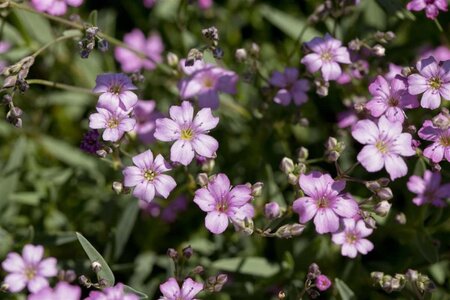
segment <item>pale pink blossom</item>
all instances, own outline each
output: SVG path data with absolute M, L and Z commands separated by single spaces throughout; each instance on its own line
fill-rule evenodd
M 353 258 L 357 257 L 358 252 L 364 255 L 373 250 L 374 246 L 369 240 L 364 238 L 372 234 L 373 229 L 367 228 L 363 220 L 356 221 L 353 219 L 344 219 L 343 222 L 344 226 L 343 230 L 339 232 L 332 235 L 332 241 L 336 244 L 341 245 L 341 254 L 348 257 Z
M 441 128 L 434 125 L 432 121 L 426 120 L 418 132 L 419 137 L 422 139 L 433 142 L 432 144 L 425 148 L 424 153 L 423 151 L 424 156 L 430 159 L 435 163 L 439 163 L 444 159 L 450 162 L 450 127 L 445 128 Z
M 416 175 L 411 176 L 407 184 L 408 190 L 418 195 L 413 199 L 413 203 L 419 206 L 426 204 L 431 204 L 438 207 L 442 207 L 446 206 L 445 198 L 450 198 L 450 183 L 445 184 L 441 185 L 441 174 L 438 172 L 432 172 L 427 169 L 424 173 L 423 178 Z
M 196 298 L 194 298 L 199 292 L 203 290 L 203 284 L 195 281 L 190 278 L 186 278 L 183 282 L 181 289 L 176 279 L 172 277 L 170 278 L 164 283 L 160 285 L 160 290 L 163 296 L 158 299 L 161 300 L 199 300 Z

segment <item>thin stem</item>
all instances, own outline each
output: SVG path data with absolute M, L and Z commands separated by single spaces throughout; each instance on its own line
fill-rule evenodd
M 45 80 L 41 79 L 31 79 L 27 80 L 27 83 L 31 85 L 32 84 L 48 86 L 50 87 L 57 88 L 70 91 L 83 93 L 90 94 L 94 94 L 90 89 L 64 84 Z
M 41 53 L 54 44 L 58 43 L 58 42 L 62 41 L 76 37 L 81 36 L 81 33 L 73 33 L 75 34 L 70 34 L 61 36 L 43 46 L 31 55 L 31 56 L 35 58 Z
M 307 23 L 302 29 L 294 44 L 294 46 L 292 50 L 289 54 L 288 57 L 288 61 L 290 60 L 295 53 L 297 49 L 298 44 L 301 42 L 302 38 L 309 26 Z
M 324 158 L 322 157 L 318 158 L 317 158 L 306 160 L 305 163 L 307 164 L 311 164 L 319 162 L 323 162 L 324 160 Z
M 443 30 L 443 29 L 439 21 L 437 20 L 439 19 L 434 19 L 434 21 L 438 29 L 442 34 Z

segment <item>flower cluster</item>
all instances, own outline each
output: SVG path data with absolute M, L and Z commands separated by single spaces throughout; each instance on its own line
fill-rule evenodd
M 74 7 L 78 7 L 85 1 L 83 0 L 31 0 L 31 3 L 35 9 L 39 11 L 49 13 L 47 14 L 58 16 L 63 15 L 67 12 L 68 6 Z

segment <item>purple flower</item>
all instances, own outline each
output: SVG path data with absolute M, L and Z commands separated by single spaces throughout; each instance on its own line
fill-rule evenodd
M 275 219 L 281 216 L 281 212 L 279 204 L 276 202 L 270 202 L 265 204 L 265 210 L 264 210 L 266 218 L 271 219 Z
M 392 63 L 389 63 L 389 70 L 384 76 L 385 79 L 389 82 L 390 82 L 398 75 L 402 75 L 402 71 L 403 67 L 400 66 Z
M 194 297 L 203 289 L 203 284 L 195 281 L 190 278 L 186 278 L 183 283 L 181 288 L 174 277 L 170 278 L 164 283 L 160 285 L 160 291 L 164 295 L 158 299 L 163 300 L 198 300 Z
M 81 290 L 79 286 L 74 286 L 62 281 L 58 283 L 54 289 L 48 287 L 41 289 L 36 293 L 29 295 L 27 299 L 30 300 L 62 300 L 60 299 L 69 300 L 79 300 L 81 296 Z
M 373 230 L 369 228 L 367 228 L 363 220 L 356 221 L 353 219 L 344 219 L 344 229 L 338 233 L 332 234 L 332 240 L 335 244 L 342 245 L 341 250 L 341 254 L 348 257 L 352 258 L 356 257 L 358 252 L 364 255 L 371 251 L 374 247 L 371 241 L 364 238 L 372 234 Z
M 409 83 L 408 92 L 413 95 L 423 94 L 421 101 L 421 106 L 424 108 L 434 109 L 439 107 L 441 102 L 441 96 L 445 99 L 450 99 L 450 60 L 445 62 L 440 67 L 432 55 L 426 59 L 422 59 L 417 63 L 416 67 L 420 74 L 413 74 L 408 77 L 408 85 Z
M 356 111 L 352 108 L 342 112 L 339 112 L 337 116 L 338 122 L 337 124 L 339 128 L 344 128 L 349 127 L 356 123 L 359 119 L 357 114 Z
M 356 158 L 368 172 L 376 172 L 385 167 L 392 180 L 406 175 L 407 171 L 407 166 L 401 156 L 411 156 L 415 154 L 412 144 L 412 136 L 408 133 L 402 133 L 402 124 L 399 122 L 391 122 L 385 116 L 381 116 L 377 124 L 370 120 L 362 120 L 357 122 L 352 129 L 352 136 L 359 142 L 365 145 Z
M 143 0 L 143 2 L 144 6 L 148 8 L 152 8 L 155 5 L 156 1 L 157 0 Z
M 195 192 L 194 202 L 200 207 L 200 209 L 207 213 L 205 220 L 205 225 L 208 230 L 215 234 L 220 234 L 225 231 L 229 223 L 228 218 L 232 220 L 243 220 L 246 218 L 252 218 L 254 214 L 253 207 L 249 202 L 252 198 L 250 186 L 244 185 L 239 185 L 232 188 L 228 177 L 224 174 L 218 174 L 208 183 L 207 187 L 199 189 Z
M 316 37 L 305 44 L 313 53 L 308 54 L 301 59 L 301 63 L 305 64 L 309 72 L 313 73 L 321 69 L 322 75 L 325 81 L 336 80 L 343 73 L 338 63 L 347 64 L 351 64 L 349 53 L 346 47 L 343 47 L 341 41 L 335 39 L 328 34 L 326 34 L 324 38 Z
M 137 29 L 133 29 L 130 33 L 125 34 L 124 39 L 124 43 L 133 49 L 134 49 L 145 54 L 147 58 L 142 58 L 132 51 L 122 47 L 117 47 L 115 50 L 115 57 L 120 62 L 122 70 L 127 73 L 138 72 L 143 68 L 147 70 L 151 70 L 155 69 L 158 63 L 162 62 L 162 53 L 164 50 L 164 45 L 158 33 L 152 33 L 147 39 L 141 30 Z
M 353 78 L 354 79 L 360 80 L 361 79 L 367 74 L 369 69 L 369 65 L 368 61 L 363 59 L 359 59 L 357 56 L 355 59 L 351 58 L 351 62 L 352 62 L 348 69 L 343 72 L 336 80 L 337 83 L 342 84 L 347 84 L 351 82 Z
M 142 200 L 139 202 L 140 206 L 144 211 L 150 215 L 155 218 L 160 217 L 161 220 L 167 223 L 173 223 L 176 219 L 178 214 L 183 211 L 187 209 L 188 199 L 184 196 L 179 196 L 174 199 L 165 207 L 163 207 L 159 204 L 154 201 L 148 203 Z
M 275 71 L 272 75 L 270 82 L 273 86 L 280 88 L 274 98 L 274 102 L 282 105 L 286 106 L 290 104 L 292 100 L 298 106 L 306 102 L 308 99 L 306 92 L 310 89 L 310 85 L 308 80 L 302 79 L 298 79 L 298 70 L 295 68 L 286 68 L 284 73 L 279 72 Z
M 97 106 L 101 108 L 105 108 L 111 111 L 115 111 L 119 106 L 123 111 L 128 111 L 135 106 L 138 100 L 137 95 L 130 90 L 137 90 L 137 87 L 133 85 L 130 78 L 124 74 L 120 73 L 117 74 L 107 73 L 96 76 L 96 85 L 93 90 L 94 93 L 102 93 L 99 98 Z
M 421 128 L 418 133 L 419 137 L 423 139 L 428 141 L 432 141 L 433 143 L 425 149 L 423 153 L 425 157 L 431 159 L 434 163 L 438 163 L 445 158 L 450 163 L 450 128 L 440 128 L 434 125 L 431 120 L 425 120 Z
M 427 18 L 434 20 L 438 16 L 439 12 L 439 10 L 443 11 L 447 11 L 447 1 L 445 0 L 411 0 L 407 5 L 407 9 L 411 11 L 420 11 L 425 9 L 425 11 Z
M 133 114 L 137 122 L 135 128 L 136 133 L 139 139 L 144 143 L 149 144 L 155 141 L 154 134 L 156 126 L 156 119 L 163 117 L 161 113 L 156 110 L 156 102 L 153 100 L 138 100 L 137 104 L 133 107 Z
M 219 106 L 219 97 L 218 93 L 221 92 L 232 94 L 236 94 L 236 85 L 238 77 L 235 73 L 211 64 L 206 64 L 202 61 L 196 61 L 193 67 L 184 67 L 184 61 L 180 61 L 181 67 L 186 75 L 189 75 L 180 81 L 178 86 L 180 91 L 180 95 L 182 99 L 189 99 L 197 96 L 199 105 L 201 108 L 206 107 L 213 109 L 217 109 Z
M 0 41 L 0 54 L 2 54 L 8 52 L 11 46 L 11 44 L 9 42 L 5 41 Z M 7 62 L 3 60 L 0 60 L 0 74 L 7 65 Z
M 170 157 L 171 161 L 180 163 L 186 166 L 190 164 L 193 159 L 195 154 L 209 158 L 213 157 L 219 146 L 217 140 L 206 134 L 211 130 L 216 127 L 220 119 L 213 116 L 210 108 L 203 108 L 194 116 L 194 109 L 191 103 L 187 101 L 183 101 L 181 106 L 171 106 L 169 110 L 170 118 L 159 118 L 156 122 L 155 138 L 161 141 L 175 141 L 171 148 L 171 153 Z
M 419 206 L 423 205 L 428 203 L 438 207 L 442 207 L 446 206 L 445 199 L 450 197 L 450 183 L 445 184 L 441 186 L 441 174 L 438 172 L 433 172 L 426 170 L 423 176 L 423 178 L 415 175 L 411 176 L 407 184 L 408 190 L 418 195 L 413 199 L 413 203 Z
M 370 112 L 373 117 L 380 117 L 381 115 L 385 115 L 389 121 L 404 123 L 405 115 L 404 109 L 408 109 L 417 108 L 419 105 L 417 98 L 408 93 L 407 79 L 398 75 L 389 82 L 381 76 L 377 76 L 376 80 L 370 84 L 369 89 L 370 92 L 373 97 L 365 106 Z
M 85 133 L 82 140 L 80 144 L 80 149 L 88 153 L 94 154 L 103 147 L 99 139 L 100 135 L 98 131 L 96 130 L 89 130 L 89 131 Z
M 102 135 L 103 140 L 106 141 L 116 142 L 121 139 L 125 132 L 129 132 L 133 130 L 136 124 L 136 120 L 129 117 L 128 113 L 119 108 L 114 111 L 110 111 L 106 109 L 98 107 L 96 108 L 98 113 L 94 113 L 89 116 L 89 127 L 93 129 L 105 129 Z
M 198 4 L 201 9 L 205 10 L 211 8 L 213 4 L 213 0 L 198 0 Z
M 126 167 L 123 171 L 124 179 L 124 186 L 129 187 L 134 187 L 133 195 L 138 198 L 147 202 L 151 202 L 156 194 L 161 196 L 167 198 L 176 185 L 176 183 L 172 177 L 164 174 L 162 174 L 172 169 L 171 168 L 159 153 L 154 160 L 152 150 L 148 150 L 138 155 L 133 157 L 132 160 L 135 166 Z
M 322 291 L 326 291 L 331 285 L 331 280 L 330 282 L 329 278 L 325 275 L 322 274 L 318 276 L 315 281 L 315 284 L 318 290 Z
M 334 181 L 329 174 L 325 174 L 315 171 L 307 175 L 302 174 L 299 179 L 299 183 L 306 196 L 296 199 L 293 204 L 293 210 L 300 215 L 300 223 L 305 223 L 314 218 L 315 229 L 320 234 L 337 231 L 339 227 L 339 221 L 341 217 L 348 218 L 353 217 L 359 210 L 358 205 L 354 199 L 348 194 L 340 194 L 345 187 L 345 181 Z
M 48 282 L 46 278 L 56 276 L 57 272 L 56 259 L 52 257 L 43 259 L 44 249 L 42 245 L 35 246 L 27 243 L 23 248 L 21 257 L 18 253 L 12 252 L 8 254 L 6 259 L 2 263 L 2 268 L 9 273 L 5 278 L 4 282 L 7 286 L 9 291 L 15 293 L 21 291 L 26 285 L 30 292 L 34 293 L 48 286 Z
M 85 0 L 31 0 L 31 3 L 34 8 L 39 11 L 49 13 L 47 14 L 59 16 L 60 15 L 64 15 L 67 11 L 68 6 L 77 7 L 81 5 L 84 1 Z
M 139 297 L 137 295 L 130 293 L 126 293 L 124 290 L 124 285 L 120 283 L 119 283 L 112 287 L 108 287 L 101 291 L 91 291 L 89 295 L 85 300 L 119 300 L 117 299 L 124 300 L 139 300 Z
M 440 46 L 434 49 L 428 49 L 423 53 L 420 55 L 420 59 L 425 59 L 431 56 L 433 56 L 437 62 L 443 62 L 449 60 L 450 60 L 450 49 L 446 46 Z

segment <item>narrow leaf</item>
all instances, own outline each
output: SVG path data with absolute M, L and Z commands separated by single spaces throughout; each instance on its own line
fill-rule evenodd
M 133 293 L 139 296 L 141 300 L 142 299 L 148 299 L 148 297 L 145 293 L 138 291 L 135 289 L 129 286 L 125 285 L 124 286 L 124 291 L 127 293 Z
M 78 240 L 92 263 L 97 262 L 101 264 L 101 270 L 97 274 L 98 279 L 102 279 L 106 280 L 108 286 L 114 286 L 115 280 L 114 275 L 111 270 L 109 266 L 102 256 L 99 253 L 84 236 L 77 232 L 76 233 Z
M 346 300 L 355 299 L 355 295 L 353 291 L 348 287 L 346 283 L 338 278 L 335 279 L 335 284 L 340 296 L 341 296 L 342 300 Z
M 130 200 L 119 221 L 115 234 L 115 238 L 114 259 L 116 260 L 120 257 L 128 240 L 138 215 L 139 209 L 138 201 L 134 199 L 130 199 Z

